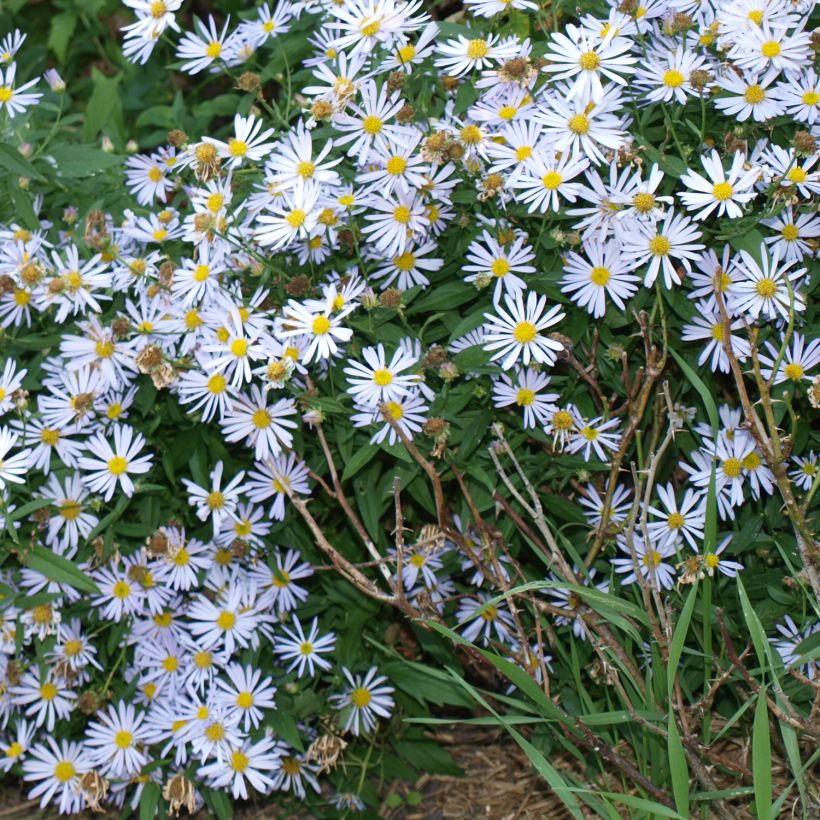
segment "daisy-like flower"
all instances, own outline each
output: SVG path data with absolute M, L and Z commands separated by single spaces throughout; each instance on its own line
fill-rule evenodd
M 562 291 L 568 295 L 578 306 L 584 308 L 596 318 L 603 317 L 606 312 L 606 298 L 608 295 L 620 310 L 626 310 L 625 301 L 632 297 L 638 289 L 639 277 L 631 273 L 629 267 L 621 258 L 620 244 L 614 241 L 604 242 L 594 238 L 584 239 L 583 246 L 584 256 L 572 251 L 565 256 L 564 267 L 565 274 L 560 283 Z
M 597 527 L 602 523 L 606 497 L 606 487 L 602 496 L 591 483 L 585 486 L 586 496 L 580 495 L 578 500 L 581 505 L 586 508 L 584 515 L 592 526 Z M 630 490 L 622 485 L 616 485 L 613 492 L 607 519 L 610 524 L 620 524 L 624 522 L 631 508 Z
M 0 111 L 6 111 L 11 119 L 17 114 L 23 113 L 27 107 L 34 105 L 43 95 L 38 92 L 26 91 L 35 86 L 39 78 L 35 78 L 20 86 L 15 88 L 14 84 L 16 72 L 16 63 L 12 62 L 5 70 L 0 65 Z
M 334 285 L 328 291 L 324 304 L 318 309 L 312 309 L 293 300 L 289 301 L 283 312 L 279 334 L 284 339 L 303 335 L 308 337 L 310 341 L 301 361 L 307 365 L 313 358 L 324 359 L 336 354 L 339 348 L 337 342 L 348 342 L 354 333 L 351 329 L 342 326 L 341 321 L 355 308 L 355 304 L 344 305 L 340 311 L 336 311 L 335 305 L 338 294 Z
M 5 427 L 0 427 L 0 489 L 6 488 L 7 483 L 21 484 L 25 482 L 24 476 L 31 467 L 32 453 L 31 449 L 25 449 L 8 458 L 9 452 L 19 439 L 19 435 Z
M 73 814 L 81 812 L 85 808 L 86 802 L 79 785 L 81 777 L 94 767 L 81 744 L 63 740 L 58 744 L 52 737 L 46 737 L 46 743 L 38 743 L 33 746 L 23 764 L 24 780 L 36 784 L 27 795 L 31 799 L 42 797 L 40 804 L 41 809 L 45 809 L 49 804 L 56 805 L 62 814 Z
M 503 605 L 488 604 L 490 595 L 481 594 L 477 597 L 462 598 L 456 613 L 459 624 L 466 624 L 462 632 L 463 638 L 474 643 L 481 635 L 482 642 L 485 646 L 489 645 L 494 633 L 497 639 L 503 643 L 513 643 L 514 620 L 507 606 Z
M 665 486 L 659 484 L 656 489 L 663 508 L 653 506 L 649 508 L 649 514 L 658 520 L 649 521 L 648 532 L 653 543 L 679 543 L 681 539 L 685 540 L 693 550 L 697 551 L 703 540 L 705 523 L 705 496 L 691 489 L 687 489 L 682 500 L 678 503 L 673 486 L 669 482 Z
M 785 108 L 785 113 L 800 122 L 805 122 L 809 125 L 814 125 L 820 115 L 820 79 L 814 69 L 809 67 L 804 69 L 800 76 L 778 84 L 776 90 L 779 99 Z
M 634 44 L 626 38 L 614 36 L 614 31 L 604 37 L 599 37 L 572 24 L 567 24 L 562 32 L 555 32 L 551 35 L 544 58 L 549 62 L 542 70 L 554 75 L 554 81 L 567 80 L 573 82 L 566 97 L 571 100 L 577 97 L 585 102 L 598 102 L 604 95 L 602 78 L 623 86 L 627 84 L 627 77 L 634 72 L 637 59 L 629 54 Z
M 527 366 L 531 360 L 549 366 L 554 364 L 557 352 L 563 350 L 563 345 L 544 334 L 546 330 L 561 321 L 566 315 L 558 304 L 546 311 L 546 296 L 539 297 L 534 291 L 529 291 L 525 305 L 521 292 L 514 297 L 505 296 L 506 311 L 500 305 L 496 308 L 498 315 L 486 313 L 486 318 L 484 350 L 493 351 L 492 360 L 502 359 L 501 368 L 508 371 L 519 359 Z
M 0 745 L 0 770 L 8 774 L 13 766 L 20 763 L 25 759 L 24 755 L 29 750 L 37 728 L 25 720 L 21 719 L 16 722 L 14 739 Z
M 321 191 L 314 182 L 296 187 L 269 202 L 266 212 L 257 217 L 258 229 L 254 238 L 262 246 L 269 247 L 273 250 L 291 245 L 298 239 L 308 238 L 316 226 L 321 212 L 316 205 Z
M 503 245 L 485 229 L 480 238 L 472 241 L 466 252 L 466 259 L 469 264 L 462 265 L 462 270 L 471 272 L 463 278 L 468 282 L 473 282 L 478 285 L 495 280 L 493 299 L 497 305 L 504 293 L 514 297 L 526 289 L 525 280 L 518 274 L 532 274 L 537 270 L 531 263 L 536 257 L 523 235 L 517 236 L 509 246 Z
M 804 491 L 810 490 L 820 471 L 820 466 L 818 466 L 818 454 L 814 452 L 810 452 L 804 457 L 796 456 L 792 457 L 792 461 L 795 466 L 789 473 L 789 476 L 797 487 Z
M 274 129 L 267 129 L 261 132 L 263 121 L 252 115 L 246 117 L 236 114 L 234 120 L 234 134 L 225 142 L 207 136 L 203 137 L 203 141 L 211 143 L 216 147 L 220 157 L 227 159 L 226 168 L 233 168 L 238 167 L 246 161 L 259 162 L 267 156 L 273 147 L 273 143 L 267 141 L 274 133 Z
M 251 41 L 258 47 L 264 43 L 290 30 L 290 23 L 294 15 L 294 7 L 287 3 L 279 3 L 272 12 L 268 3 L 263 3 L 257 10 L 258 18 L 243 21 L 239 27 L 238 32 L 243 39 Z
M 152 465 L 152 457 L 148 455 L 138 456 L 146 442 L 140 433 L 135 434 L 131 427 L 117 424 L 113 427 L 114 442 L 113 446 L 101 433 L 97 433 L 88 440 L 86 445 L 91 457 L 81 457 L 78 462 L 79 468 L 86 473 L 83 480 L 90 491 L 100 493 L 106 501 L 110 501 L 118 485 L 126 496 L 132 496 L 136 487 L 130 475 L 140 475 L 148 472 Z
M 543 151 L 535 154 L 525 162 L 520 174 L 510 181 L 510 187 L 523 193 L 515 194 L 521 202 L 529 205 L 528 211 L 533 214 L 536 210 L 542 213 L 560 210 L 562 198 L 570 202 L 575 202 L 582 189 L 582 184 L 570 181 L 587 168 L 590 162 L 584 158 L 572 158 L 569 153 L 561 153 L 560 157 L 551 151 Z
M 791 25 L 765 21 L 759 26 L 752 27 L 746 31 L 743 37 L 739 37 L 735 45 L 729 52 L 728 56 L 740 69 L 767 73 L 767 75 L 776 76 L 782 72 L 795 74 L 805 67 L 810 53 L 810 36 L 808 32 L 801 30 L 790 33 Z
M 744 569 L 744 564 L 721 557 L 734 536 L 728 535 L 713 552 L 708 552 L 703 555 L 703 563 L 706 574 L 710 577 L 714 576 L 715 571 L 732 578 L 737 577 L 738 573 Z
M 268 403 L 269 392 L 265 392 L 259 385 L 253 384 L 248 396 L 240 395 L 223 417 L 221 423 L 227 442 L 243 441 L 247 447 L 253 447 L 257 461 L 264 461 L 271 456 L 278 456 L 283 448 L 290 449 L 293 443 L 292 430 L 298 428 L 298 423 L 289 418 L 297 413 L 294 401 L 290 399 L 281 399 L 272 404 Z
M 676 213 L 670 208 L 663 220 L 656 225 L 639 225 L 638 230 L 623 239 L 622 258 L 638 267 L 649 263 L 644 278 L 644 287 L 651 287 L 662 270 L 665 287 L 669 289 L 681 283 L 673 258 L 678 259 L 686 271 L 690 270 L 690 260 L 697 258 L 704 245 L 698 241 L 701 237 L 701 233 L 685 215 Z
M 221 678 L 216 679 L 216 699 L 226 707 L 236 709 L 242 717 L 245 731 L 257 728 L 264 716 L 263 710 L 276 708 L 274 697 L 276 690 L 270 677 L 262 678 L 262 672 L 249 665 L 244 666 L 233 662 L 225 668 L 225 673 L 228 677 L 227 681 Z
M 212 520 L 214 535 L 218 532 L 225 517 L 233 517 L 238 503 L 245 472 L 241 471 L 223 488 L 222 479 L 224 464 L 220 459 L 216 464 L 210 474 L 210 488 L 203 488 L 188 479 L 181 479 L 188 493 L 188 503 L 195 508 L 199 520 L 203 521 Z
M 773 380 L 774 385 L 789 381 L 797 383 L 805 380 L 811 381 L 810 371 L 820 364 L 820 339 L 815 339 L 806 344 L 806 337 L 799 333 L 795 332 L 789 345 L 783 352 L 782 359 L 780 355 L 780 350 L 770 342 L 765 343 L 768 355 L 763 353 L 759 354 L 761 374 L 768 380 Z M 774 366 L 779 360 L 779 365 L 776 373 L 774 373 Z
M 788 205 L 781 213 L 774 217 L 761 220 L 761 224 L 776 231 L 778 235 L 767 237 L 763 240 L 771 249 L 778 248 L 780 257 L 785 261 L 801 260 L 807 255 L 811 255 L 820 235 L 820 217 L 811 213 L 801 213 L 794 215 L 792 206 Z
M 315 156 L 312 133 L 305 125 L 304 121 L 300 119 L 295 126 L 291 128 L 283 139 L 276 143 L 275 149 L 266 161 L 266 170 L 270 175 L 270 180 L 283 190 L 287 190 L 313 183 L 323 186 L 337 185 L 340 179 L 338 173 L 332 169 L 343 159 L 326 159 L 333 146 L 333 140 L 327 140 Z
M 637 534 L 633 534 L 633 541 L 635 553 L 637 557 L 637 568 L 628 544 L 623 536 L 616 537 L 619 549 L 629 557 L 622 558 L 613 558 L 612 562 L 615 572 L 624 576 L 621 580 L 621 585 L 628 585 L 637 582 L 636 568 L 648 585 L 663 589 L 672 589 L 675 582 L 675 572 L 672 566 L 663 561 L 676 553 L 675 541 L 657 545 L 647 545 Z
M 371 443 L 376 444 L 381 443 L 386 437 L 391 446 L 401 439 L 393 426 L 386 418 L 388 416 L 407 438 L 412 439 L 414 434 L 420 431 L 426 419 L 425 414 L 428 408 L 422 398 L 412 393 L 408 393 L 396 400 L 387 402 L 374 409 L 366 406 L 357 406 L 358 412 L 351 417 L 352 424 L 357 427 L 367 426 L 377 423 L 384 422 L 383 427 L 372 436 Z
M 313 570 L 307 562 L 300 563 L 300 556 L 296 550 L 290 549 L 282 556 L 280 549 L 276 548 L 269 556 L 270 566 L 259 564 L 253 568 L 251 576 L 261 591 L 269 595 L 280 615 L 293 610 L 308 597 L 308 591 L 295 582 L 313 576 Z
M 761 78 L 757 73 L 744 72 L 741 76 L 733 71 L 727 71 L 718 84 L 721 89 L 728 92 L 729 96 L 719 96 L 715 98 L 714 105 L 719 110 L 741 122 L 746 121 L 751 117 L 755 122 L 764 122 L 783 113 L 783 105 L 773 89 L 769 88 L 774 81 L 776 75 L 768 74 Z
M 139 154 L 126 159 L 126 181 L 132 195 L 136 197 L 138 204 L 151 207 L 155 199 L 165 203 L 168 194 L 174 187 L 174 182 L 165 175 L 168 169 L 156 154 L 148 155 Z
M 222 648 L 226 655 L 232 655 L 237 647 L 245 648 L 255 641 L 259 618 L 253 607 L 248 607 L 243 600 L 244 591 L 239 584 L 234 584 L 215 602 L 200 594 L 191 605 L 188 614 L 191 632 L 202 649 Z
M 400 348 L 396 350 L 388 365 L 383 345 L 379 343 L 377 347 L 366 347 L 361 350 L 366 363 L 352 362 L 344 370 L 350 385 L 347 390 L 357 402 L 375 408 L 386 402 L 396 400 L 409 393 L 420 378 L 417 373 L 401 373 L 416 365 L 416 360 Z
M 434 240 L 417 244 L 412 243 L 406 246 L 403 252 L 385 260 L 370 275 L 371 281 L 380 280 L 380 289 L 384 290 L 391 286 L 403 291 L 415 286 L 425 286 L 430 284 L 425 272 L 439 271 L 444 264 L 443 258 L 428 258 L 424 255 L 440 250 L 438 245 Z M 380 259 L 382 254 L 376 254 Z
M 295 453 L 291 452 L 287 455 L 283 453 L 262 463 L 256 462 L 257 469 L 249 472 L 245 493 L 249 500 L 262 503 L 273 496 L 274 500 L 269 510 L 270 517 L 278 521 L 284 520 L 286 507 L 287 490 L 297 494 L 310 495 L 310 487 L 307 480 L 309 472 L 307 466 L 297 458 Z
M 209 67 L 217 60 L 227 61 L 231 57 L 227 34 L 229 19 L 226 20 L 221 33 L 217 29 L 213 16 L 209 16 L 207 27 L 201 20 L 196 19 L 196 27 L 198 34 L 193 32 L 187 32 L 178 44 L 176 55 L 178 59 L 187 61 L 181 67 L 182 71 L 194 75 Z
M 725 330 L 722 318 L 714 301 L 709 302 L 703 301 L 697 303 L 696 307 L 699 314 L 681 328 L 681 341 L 695 341 L 708 340 L 698 359 L 698 365 L 701 366 L 711 358 L 710 367 L 713 372 L 729 373 L 731 365 L 724 347 Z M 751 345 L 746 337 L 729 334 L 729 343 L 734 354 L 742 363 L 751 354 Z M 730 331 L 741 331 L 745 329 L 745 322 L 741 318 L 731 321 Z
M 646 103 L 669 103 L 673 100 L 683 106 L 689 97 L 697 93 L 691 84 L 690 79 L 693 71 L 702 70 L 705 64 L 705 58 L 679 45 L 673 52 L 665 50 L 660 54 L 650 54 L 645 63 L 638 66 L 635 81 L 636 86 L 648 89 L 645 99 Z M 705 89 L 699 93 L 706 93 Z
M 143 724 L 145 719 L 144 713 L 138 713 L 132 705 L 119 701 L 116 706 L 112 704 L 106 711 L 99 714 L 99 719 L 88 726 L 86 740 L 89 756 L 93 764 L 108 776 L 116 778 L 135 776 L 148 761 L 144 748 L 149 736 L 147 729 Z
M 740 250 L 741 261 L 735 267 L 736 275 L 728 307 L 735 314 L 743 313 L 756 320 L 761 316 L 770 320 L 780 317 L 786 321 L 792 308 L 796 312 L 802 312 L 805 308 L 805 300 L 802 294 L 795 289 L 795 284 L 805 273 L 805 268 L 790 271 L 796 260 L 780 262 L 779 249 L 775 247 L 770 255 L 764 243 L 760 245 L 761 265 L 748 251 Z
M 606 420 L 602 417 L 597 417 L 585 422 L 581 418 L 576 419 L 576 433 L 569 439 L 568 452 L 573 453 L 582 453 L 583 461 L 589 461 L 593 450 L 599 460 L 604 462 L 608 460 L 606 450 L 616 451 L 620 440 L 619 422 L 617 418 Z
M 558 410 L 556 402 L 559 398 L 558 393 L 541 393 L 549 384 L 550 380 L 549 376 L 532 368 L 521 369 L 517 368 L 511 376 L 502 373 L 493 386 L 493 398 L 495 407 L 506 407 L 514 404 L 523 409 L 525 429 L 546 424 L 551 414 Z
M 343 694 L 330 696 L 331 705 L 338 710 L 346 713 L 343 731 L 350 732 L 355 736 L 374 731 L 378 718 L 389 719 L 395 704 L 393 697 L 394 688 L 388 684 L 385 676 L 379 675 L 376 667 L 371 667 L 365 675 L 354 675 L 344 666 L 342 670 L 349 686 Z
M 49 482 L 39 491 L 38 496 L 49 499 L 55 508 L 55 514 L 49 519 L 46 537 L 46 544 L 55 547 L 61 554 L 78 546 L 80 537 L 86 538 L 93 528 L 99 523 L 99 519 L 90 512 L 86 503 L 89 493 L 83 485 L 79 475 L 75 474 L 60 480 L 55 475 L 50 476 Z
M 231 793 L 236 800 L 246 800 L 249 796 L 248 785 L 259 794 L 269 794 L 275 787 L 275 780 L 268 775 L 279 770 L 282 764 L 277 742 L 272 738 L 263 738 L 256 742 L 246 738 L 239 746 L 230 748 L 224 755 L 224 760 L 217 760 L 198 769 L 198 775 L 206 780 L 214 790 L 223 790 L 230 786 Z
M 137 22 L 124 27 L 122 31 L 127 32 L 127 37 L 139 37 L 150 40 L 156 40 L 168 28 L 178 32 L 180 27 L 176 22 L 176 13 L 182 5 L 182 0 L 123 0 L 124 4 L 134 10 L 138 18 Z
M 790 666 L 798 660 L 802 653 L 798 651 L 798 646 L 810 637 L 820 631 L 820 621 L 806 624 L 801 631 L 790 616 L 786 615 L 784 619 L 784 624 L 777 624 L 777 632 L 783 637 L 773 641 L 774 646 L 781 658 L 785 666 Z M 802 673 L 813 680 L 818 672 L 818 665 L 816 660 L 811 660 L 799 667 Z
M 69 689 L 67 684 L 50 672 L 41 673 L 35 669 L 24 674 L 19 683 L 10 688 L 14 704 L 25 707 L 25 715 L 33 720 L 37 727 L 44 726 L 47 732 L 52 732 L 58 719 L 62 721 L 67 721 L 73 709 L 77 694 Z
M 503 61 L 514 57 L 517 46 L 514 37 L 507 41 L 500 41 L 498 35 L 492 34 L 486 37 L 477 37 L 470 39 L 462 35 L 438 44 L 436 50 L 439 55 L 434 61 L 435 67 L 446 71 L 450 76 L 458 77 L 473 70 L 489 67 L 495 62 Z
M 378 252 L 385 256 L 396 256 L 403 253 L 416 237 L 424 233 L 429 223 L 423 201 L 411 190 L 396 190 L 392 196 L 374 196 L 369 205 L 372 212 L 365 217 L 369 224 L 362 228 L 362 232 Z
M 703 220 L 717 209 L 716 215 L 736 219 L 741 217 L 743 213 L 741 206 L 755 198 L 758 193 L 752 189 L 760 174 L 759 168 L 743 169 L 747 158 L 740 152 L 735 153 L 730 170 L 725 172 L 717 151 L 713 150 L 710 155 L 701 157 L 701 163 L 709 178 L 692 171 L 688 172 L 681 177 L 681 181 L 689 190 L 679 195 L 685 206 L 691 211 L 698 211 L 694 215 L 694 219 Z
M 285 661 L 292 661 L 286 671 L 290 672 L 296 669 L 298 677 L 303 677 L 307 674 L 312 677 L 316 674 L 316 666 L 325 671 L 331 669 L 331 663 L 321 656 L 334 650 L 336 637 L 332 632 L 319 637 L 318 619 L 314 617 L 311 623 L 310 630 L 306 637 L 299 619 L 294 616 L 293 621 L 293 630 L 283 626 L 283 630 L 288 637 L 275 640 L 274 652 L 282 657 Z

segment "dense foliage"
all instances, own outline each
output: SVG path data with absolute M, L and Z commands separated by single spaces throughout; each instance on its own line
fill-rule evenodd
M 425 772 L 458 773 L 426 728 L 459 719 L 503 724 L 573 815 L 716 816 L 817 816 L 820 556 L 812 505 L 820 480 L 813 423 L 819 403 L 817 320 L 820 84 L 811 0 L 665 0 L 540 4 L 526 0 L 473 0 L 453 9 L 395 0 L 260 4 L 132 0 L 0 4 L 0 482 L 3 525 L 0 656 L 3 769 L 64 814 L 113 804 L 144 818 L 204 806 L 224 818 L 242 798 L 306 807 L 311 816 L 341 816 L 422 798 L 402 785 Z

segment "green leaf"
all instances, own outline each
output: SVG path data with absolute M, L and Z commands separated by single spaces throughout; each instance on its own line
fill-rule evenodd
M 77 21 L 77 14 L 72 10 L 65 10 L 51 18 L 50 29 L 47 45 L 54 53 L 58 60 L 61 64 L 65 62 L 67 51 L 76 27 Z
M 16 521 L 21 519 L 33 512 L 47 506 L 51 503 L 51 500 L 46 498 L 40 498 L 27 503 L 16 509 L 14 511 L 10 516 L 11 521 Z
M 677 362 L 684 374 L 700 395 L 707 413 L 710 424 L 715 432 L 719 429 L 719 414 L 711 391 L 697 374 L 684 360 L 676 351 L 670 348 L 670 352 Z
M 689 817 L 689 772 L 686 757 L 674 716 L 674 711 L 670 708 L 668 719 L 668 754 L 674 799 L 678 812 L 685 817 Z
M 698 582 L 695 581 L 688 595 L 675 628 L 670 648 L 667 666 L 667 682 L 668 696 L 671 700 L 677 671 L 689 628 L 698 588 Z
M 114 154 L 108 153 L 92 146 L 69 144 L 60 144 L 49 150 L 49 154 L 55 162 L 59 176 L 74 178 L 79 177 L 84 177 L 107 169 L 122 163 L 122 158 Z
M 148 781 L 145 785 L 142 791 L 139 802 L 139 816 L 140 820 L 151 820 L 155 817 L 161 794 L 160 786 L 152 781 Z
M 231 798 L 226 792 L 208 789 L 203 790 L 206 803 L 211 807 L 218 820 L 230 820 L 233 816 L 233 808 Z
M 774 820 L 771 812 L 772 798 L 772 769 L 771 746 L 767 703 L 766 698 L 766 688 L 762 687 L 759 692 L 755 710 L 752 739 L 752 767 L 755 802 L 757 810 L 756 815 L 759 820 Z
M 340 480 L 343 482 L 353 477 L 374 458 L 380 447 L 368 443 L 367 445 L 360 446 L 356 449 L 352 458 L 348 460 L 345 466 Z
M 113 117 L 122 113 L 122 104 L 118 91 L 120 76 L 112 77 L 107 77 L 96 68 L 92 68 L 92 76 L 93 90 L 85 110 L 83 134 L 83 139 L 88 142 L 94 139 Z
M 0 143 L 0 168 L 3 168 L 15 176 L 22 176 L 29 177 L 34 180 L 43 181 L 43 176 L 37 171 L 35 167 L 24 158 L 17 149 L 12 146 L 5 143 Z
M 81 591 L 97 594 L 102 594 L 94 581 L 71 561 L 42 546 L 37 545 L 27 554 L 26 563 L 29 568 L 38 572 L 57 583 L 69 585 Z

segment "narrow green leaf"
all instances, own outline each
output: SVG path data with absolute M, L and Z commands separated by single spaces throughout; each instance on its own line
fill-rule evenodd
M 771 746 L 768 712 L 768 708 L 766 700 L 766 688 L 764 687 L 759 691 L 755 710 L 752 739 L 752 765 L 753 781 L 758 820 L 774 820 L 771 810 L 772 802 L 772 769 Z
M 674 799 L 678 812 L 685 817 L 689 817 L 689 772 L 686 757 L 675 719 L 673 710 L 670 708 L 668 719 L 668 754 Z
M 669 657 L 667 665 L 667 692 L 671 699 L 677 671 L 689 628 L 698 590 L 698 582 L 696 581 L 691 588 L 688 595 L 675 628 L 669 652 Z
M 68 559 L 55 553 L 44 547 L 37 545 L 27 554 L 26 563 L 29 568 L 38 572 L 57 583 L 66 584 L 82 591 L 97 594 L 101 593 L 95 582 L 84 572 Z
M 16 148 L 5 143 L 0 143 L 0 168 L 3 168 L 15 176 L 25 176 L 40 181 L 44 180 L 42 176 L 35 167 L 24 158 Z
M 140 820 L 151 820 L 155 817 L 161 794 L 160 786 L 152 781 L 148 781 L 145 785 L 142 791 L 139 802 L 139 816 Z

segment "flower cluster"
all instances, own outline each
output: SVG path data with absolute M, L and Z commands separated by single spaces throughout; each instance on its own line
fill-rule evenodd
M 0 323 L 11 350 L 0 376 L 0 484 L 3 523 L 20 561 L 3 569 L 0 711 L 5 763 L 34 784 L 29 795 L 68 813 L 99 805 L 138 806 L 146 788 L 160 789 L 172 806 L 197 809 L 211 792 L 319 794 L 321 766 L 301 749 L 324 736 L 372 734 L 393 714 L 395 687 L 370 661 L 349 667 L 338 659 L 341 635 L 326 625 L 307 535 L 298 528 L 327 497 L 348 509 L 342 483 L 356 477 L 357 533 L 395 597 L 501 652 L 542 682 L 553 662 L 505 596 L 514 580 L 539 580 L 559 635 L 588 638 L 582 599 L 539 563 L 526 569 L 465 506 L 449 532 L 430 518 L 436 500 L 417 487 L 408 452 L 432 442 L 430 458 L 461 467 L 485 516 L 499 499 L 492 464 L 477 448 L 485 438 L 494 459 L 514 430 L 516 452 L 574 501 L 566 519 L 581 532 L 572 551 L 595 544 L 589 561 L 569 560 L 590 591 L 630 597 L 637 588 L 671 596 L 680 584 L 729 582 L 749 567 L 739 515 L 764 508 L 784 482 L 809 503 L 820 481 L 816 452 L 795 405 L 820 403 L 811 293 L 816 274 L 820 86 L 806 0 L 657 0 L 616 3 L 553 28 L 530 0 L 467 0 L 465 23 L 435 22 L 419 0 L 265 3 L 236 20 L 191 18 L 181 0 L 125 0 L 135 20 L 122 28 L 124 57 L 141 65 L 173 54 L 182 74 L 228 81 L 229 123 L 190 135 L 177 128 L 131 152 L 112 188 L 126 190 L 130 207 L 53 214 L 39 197 L 31 214 L 0 223 Z M 695 420 L 703 398 L 681 386 L 640 405 L 639 383 L 670 345 L 716 386 L 748 374 L 781 397 L 796 430 L 782 453 L 766 450 L 728 388 L 710 423 Z M 46 114 L 37 79 L 16 79 L 25 36 L 15 30 L 0 43 L 0 119 L 4 141 L 23 140 L 23 119 Z M 379 523 L 397 476 L 413 496 L 416 540 L 393 547 Z M 642 495 L 624 457 L 629 447 L 641 471 L 661 436 L 640 438 L 641 422 L 669 425 L 668 456 Z M 819 627 L 788 620 L 774 644 L 786 665 L 802 657 L 795 647 Z M 299 722 L 281 717 L 280 697 L 309 689 L 321 705 Z M 51 71 L 48 100 L 67 92 Z M 300 60 L 269 70 L 303 44 Z M 345 464 L 335 469 L 325 431 Z

